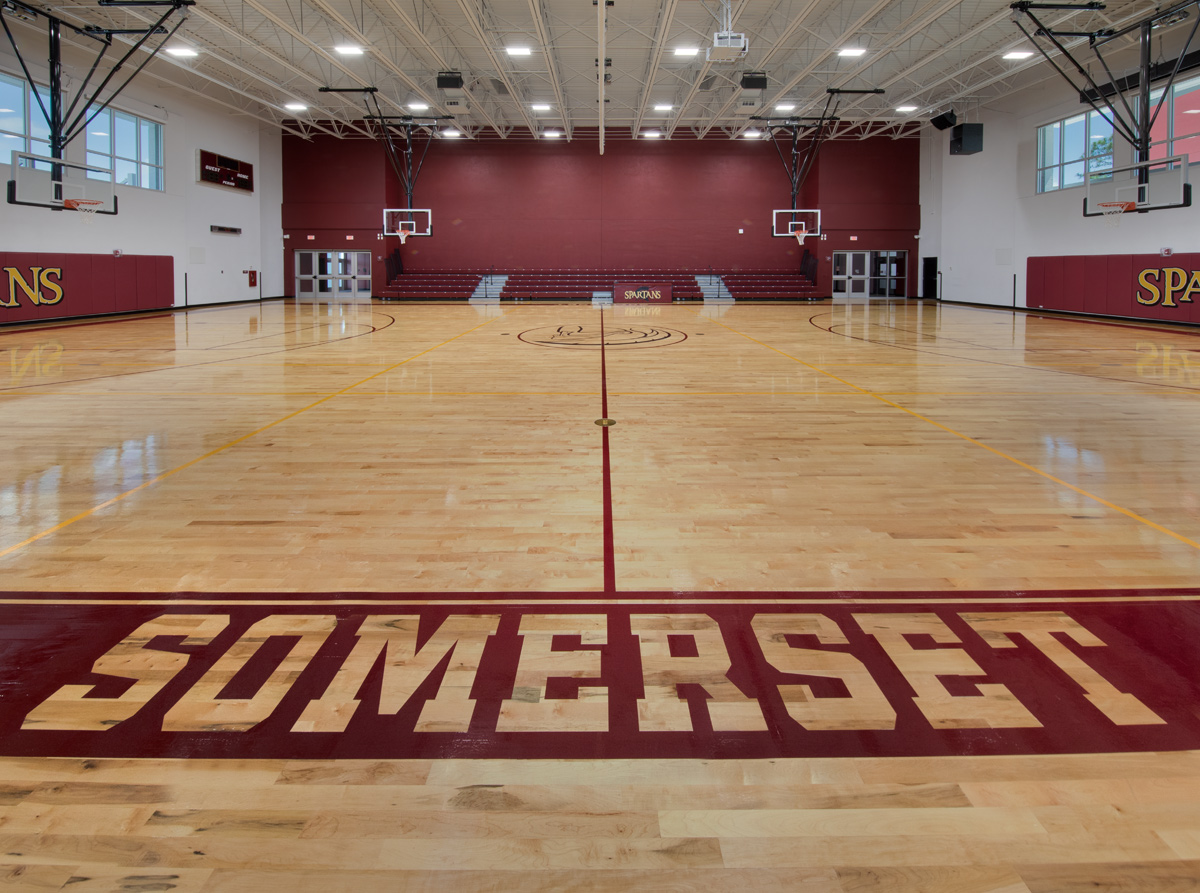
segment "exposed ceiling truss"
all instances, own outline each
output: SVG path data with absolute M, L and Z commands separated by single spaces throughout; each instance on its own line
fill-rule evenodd
M 829 139 L 912 135 L 933 115 L 954 105 L 967 115 L 1007 94 L 1056 77 L 1053 64 L 1038 53 L 1020 61 L 1001 58 L 1006 51 L 1035 49 L 1016 24 L 1008 0 L 260 0 L 197 0 L 169 44 L 195 49 L 197 55 L 183 59 L 159 54 L 140 76 L 200 96 L 225 109 L 302 137 L 374 138 L 362 104 L 351 94 L 321 92 L 323 88 L 373 88 L 383 114 L 453 118 L 438 126 L 474 139 L 627 139 L 654 134 L 660 138 L 727 139 L 754 133 L 754 116 L 815 114 L 831 89 L 883 88 L 883 94 L 858 94 L 844 105 Z M 83 0 L 69 5 L 21 1 L 83 27 L 144 29 L 155 18 L 154 8 Z M 1088 32 L 1117 29 L 1155 12 L 1154 0 L 1114 0 L 1101 9 L 1072 13 L 1072 27 Z M 718 32 L 727 27 L 748 49 L 733 59 L 708 58 Z M 10 20 L 17 40 L 41 39 L 29 22 Z M 439 73 L 461 74 L 461 88 L 439 87 Z M 1160 55 L 1170 58 L 1174 37 L 1158 35 Z M 83 78 L 66 53 L 66 84 Z M 746 88 L 746 73 L 765 75 L 765 87 Z M 346 55 L 339 47 L 360 48 L 360 54 Z

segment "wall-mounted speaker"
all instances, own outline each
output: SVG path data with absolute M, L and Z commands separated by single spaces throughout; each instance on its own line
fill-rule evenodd
M 440 89 L 462 89 L 464 83 L 462 74 L 458 72 L 439 72 L 437 75 L 437 87 Z
M 954 111 L 951 109 L 932 118 L 930 123 L 939 130 L 945 130 L 954 126 L 957 122 L 957 117 Z
M 768 79 L 766 74 L 761 72 L 744 72 L 741 77 L 740 85 L 743 90 L 765 90 L 768 86 Z
M 954 126 L 949 150 L 951 155 L 969 155 L 981 152 L 983 148 L 983 123 L 965 123 Z

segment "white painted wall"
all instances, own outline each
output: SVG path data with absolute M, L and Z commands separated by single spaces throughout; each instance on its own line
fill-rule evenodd
M 1012 306 L 1015 277 L 1017 306 L 1025 306 L 1026 260 L 1032 256 L 1156 253 L 1165 246 L 1179 252 L 1200 250 L 1200 206 L 1123 216 L 1119 228 L 1110 228 L 1103 219 L 1082 217 L 1083 187 L 1077 187 L 1040 195 L 1036 193 L 1036 131 L 1039 126 L 1088 110 L 1064 84 L 1054 80 L 970 114 L 969 120 L 984 123 L 983 152 L 968 156 L 949 156 L 951 132 L 927 128 L 922 134 L 921 190 L 922 212 L 920 255 L 939 258 L 943 299 L 971 303 Z M 1118 140 L 1118 165 L 1129 163 L 1133 153 Z M 1192 166 L 1193 187 L 1200 167 Z
M 0 244 L 5 250 L 80 253 L 111 253 L 169 255 L 174 257 L 176 307 L 187 303 L 191 305 L 258 299 L 283 295 L 281 204 L 282 200 L 281 142 L 279 130 L 255 118 L 239 115 L 187 92 L 167 86 L 143 72 L 118 98 L 112 107 L 164 123 L 166 191 L 160 192 L 117 185 L 118 215 L 86 220 L 78 213 L 12 205 L 0 200 Z M 202 148 L 254 164 L 255 192 L 249 193 L 198 182 L 198 153 Z M 0 70 L 12 76 L 23 77 L 12 51 L 0 53 Z M 84 137 L 80 137 L 67 147 L 67 160 L 84 162 Z M 27 44 L 22 46 L 35 78 L 45 84 L 45 65 L 39 70 Z M 9 180 L 9 149 L 0 145 L 0 180 Z M 210 233 L 210 225 L 241 227 L 241 235 Z M 261 287 L 250 287 L 244 270 L 259 270 Z

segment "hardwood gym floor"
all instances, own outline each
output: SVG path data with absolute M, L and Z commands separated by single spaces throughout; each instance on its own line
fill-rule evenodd
M 1200 887 L 1200 461 L 1200 331 L 911 301 L 770 306 L 405 305 L 274 302 L 0 330 L 0 888 L 74 891 L 745 890 L 1004 893 L 1091 890 L 1171 891 Z

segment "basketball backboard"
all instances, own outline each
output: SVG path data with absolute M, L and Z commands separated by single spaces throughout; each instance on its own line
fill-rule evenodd
M 1188 178 L 1188 155 L 1180 155 L 1089 173 L 1086 178 L 1083 217 L 1098 217 L 1104 214 L 1104 205 L 1111 207 L 1113 203 L 1123 203 L 1129 211 L 1146 211 L 1191 206 L 1191 193 Z
M 76 210 L 70 207 L 78 201 L 90 205 L 96 201 L 101 202 L 94 213 L 117 215 L 117 203 L 112 170 L 14 150 L 11 157 L 11 171 L 8 183 L 7 199 L 9 203 L 62 210 Z
M 804 228 L 806 237 L 821 236 L 821 211 L 816 209 L 780 209 L 773 211 L 773 230 L 772 235 L 776 237 L 795 237 L 799 229 Z
M 407 231 L 409 236 L 430 236 L 432 225 L 432 213 L 430 209 L 385 209 L 383 213 L 383 232 L 385 236 L 397 236 L 402 228 Z

